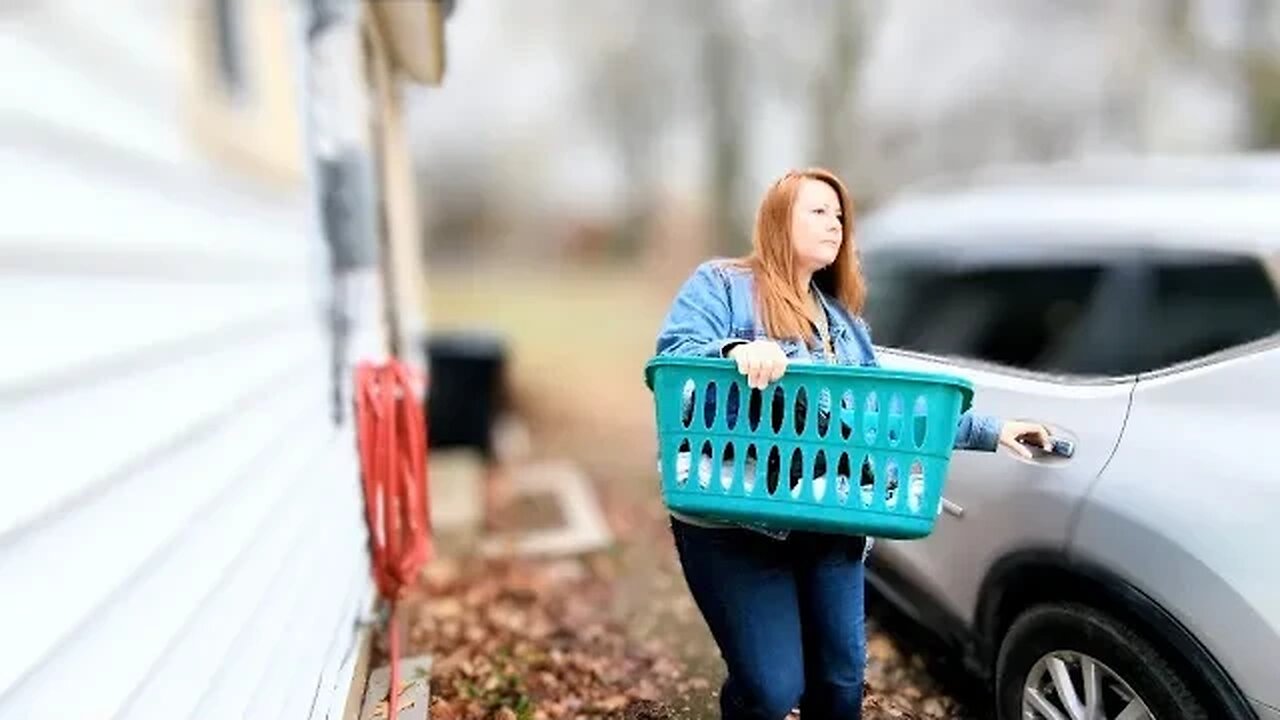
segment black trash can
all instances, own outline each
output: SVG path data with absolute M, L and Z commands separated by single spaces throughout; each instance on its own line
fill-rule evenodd
M 475 330 L 431 333 L 425 341 L 425 352 L 429 366 L 425 413 L 428 421 L 428 445 L 432 448 L 466 448 L 478 450 L 486 460 L 493 460 L 492 430 L 502 406 L 507 346 L 497 334 Z

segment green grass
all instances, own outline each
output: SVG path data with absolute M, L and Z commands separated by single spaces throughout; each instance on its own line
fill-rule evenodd
M 577 269 L 559 272 L 520 268 L 435 271 L 428 276 L 427 319 L 433 329 L 482 328 L 501 333 L 510 348 L 510 378 L 519 397 L 563 407 L 582 405 L 622 408 L 648 407 L 649 399 L 643 384 L 643 366 L 652 354 L 653 342 L 670 298 L 668 288 L 656 288 L 640 274 L 622 269 Z

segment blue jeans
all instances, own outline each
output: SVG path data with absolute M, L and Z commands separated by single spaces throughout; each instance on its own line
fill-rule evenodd
M 782 720 L 794 708 L 799 706 L 803 720 L 856 720 L 860 719 L 866 652 L 864 617 L 864 579 L 861 538 L 795 532 L 782 542 L 748 530 L 702 528 L 671 518 L 674 539 L 688 587 L 721 652 L 728 672 L 720 697 L 722 720 Z

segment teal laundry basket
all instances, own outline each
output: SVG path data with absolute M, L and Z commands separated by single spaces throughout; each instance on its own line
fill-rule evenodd
M 974 390 L 967 380 L 947 375 L 875 368 L 798 364 L 789 366 L 783 378 L 761 390 L 750 389 L 733 361 L 725 359 L 660 356 L 646 364 L 646 381 L 654 395 L 663 499 L 669 510 L 697 517 L 773 528 L 908 539 L 927 536 L 934 527 L 960 415 L 970 407 Z

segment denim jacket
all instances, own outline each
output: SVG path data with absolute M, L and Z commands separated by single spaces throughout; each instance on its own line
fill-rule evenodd
M 754 282 L 750 270 L 722 260 L 710 260 L 701 264 L 685 282 L 675 297 L 657 337 L 656 350 L 658 355 L 724 357 L 733 346 L 758 339 L 769 339 L 761 319 L 755 312 Z M 791 339 L 775 339 L 791 362 L 878 366 L 868 326 L 861 318 L 849 312 L 844 306 L 815 287 L 815 292 L 826 314 L 834 355 L 829 354 L 814 334 L 806 341 Z M 960 417 L 954 442 L 955 449 L 993 451 L 997 448 L 1000 424 L 998 418 L 966 412 Z M 720 527 L 718 523 L 678 516 L 682 520 L 705 526 Z M 787 533 L 752 527 L 775 537 L 785 537 Z

